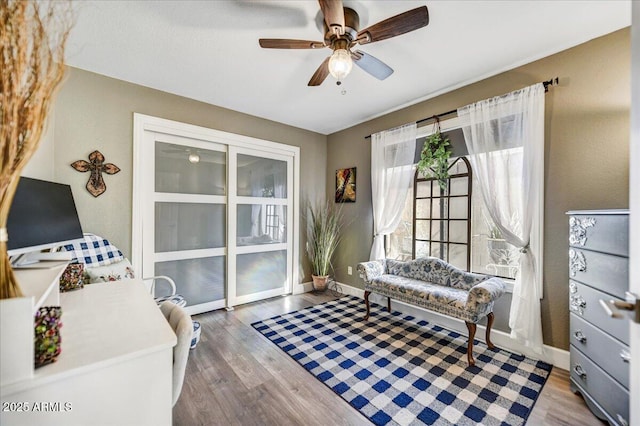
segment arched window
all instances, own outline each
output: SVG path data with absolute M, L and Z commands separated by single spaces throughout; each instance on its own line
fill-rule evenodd
M 426 177 L 417 171 L 414 181 L 413 213 L 412 258 L 427 256 L 437 257 L 461 269 L 470 270 L 471 266 L 471 217 L 472 171 L 469 161 L 464 157 L 458 157 L 450 159 L 449 172 L 446 188 L 441 188 L 436 177 Z

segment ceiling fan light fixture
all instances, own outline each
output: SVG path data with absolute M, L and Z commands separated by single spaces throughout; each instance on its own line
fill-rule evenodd
M 353 64 L 350 53 L 345 49 L 335 49 L 329 60 L 328 67 L 331 75 L 338 80 L 341 80 L 347 76 L 350 72 L 352 68 Z

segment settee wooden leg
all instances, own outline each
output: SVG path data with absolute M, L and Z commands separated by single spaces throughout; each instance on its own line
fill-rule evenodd
M 366 307 L 366 314 L 364 318 L 365 321 L 368 320 L 370 313 L 370 308 L 369 299 L 370 291 L 365 291 L 364 295 L 364 299 Z
M 491 330 L 494 320 L 494 316 L 493 312 L 492 312 L 487 315 L 487 322 L 486 333 L 485 338 L 486 336 L 486 342 L 487 346 L 491 349 L 495 348 L 495 345 L 491 342 L 490 338 L 490 334 Z
M 387 308 L 387 312 L 391 313 L 391 301 L 390 297 L 386 298 L 388 299 Z
M 475 365 L 475 361 L 473 357 L 473 351 L 474 339 L 477 327 L 475 323 L 467 322 L 465 321 L 469 334 L 468 339 L 467 356 L 469 365 L 471 366 Z

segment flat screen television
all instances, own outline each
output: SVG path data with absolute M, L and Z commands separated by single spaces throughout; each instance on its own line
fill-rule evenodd
M 21 177 L 10 209 L 7 224 L 8 240 L 7 244 L 9 257 L 16 256 L 40 251 L 60 246 L 72 240 L 84 237 L 71 190 L 69 185 L 25 177 Z

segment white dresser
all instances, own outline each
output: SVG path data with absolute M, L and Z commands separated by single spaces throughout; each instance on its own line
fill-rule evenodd
M 614 425 L 627 425 L 629 417 L 629 321 L 625 319 L 614 319 L 608 315 L 601 303 L 612 300 L 624 301 L 625 293 L 628 289 L 628 251 L 628 210 L 597 210 L 593 211 L 569 211 L 569 283 L 571 388 L 582 395 L 592 412 L 598 417 Z
M 1 413 L 0 424 L 8 425 L 170 425 L 172 420 L 172 382 L 173 346 L 177 343 L 175 335 L 142 282 L 137 280 L 126 280 L 117 282 L 87 285 L 82 289 L 60 294 L 60 303 L 62 308 L 61 353 L 56 362 L 36 369 L 32 377 L 12 383 L 0 386 Z

